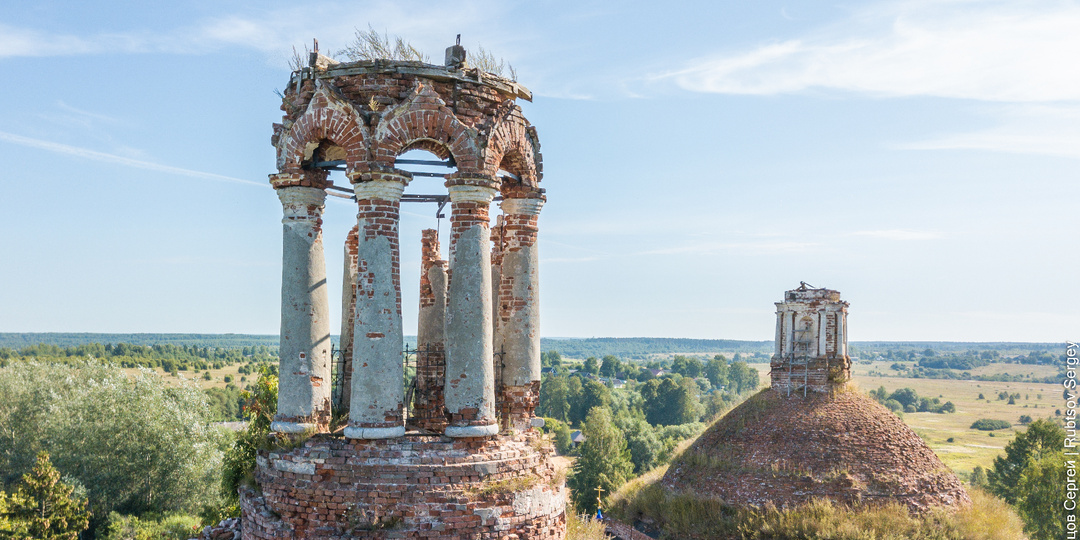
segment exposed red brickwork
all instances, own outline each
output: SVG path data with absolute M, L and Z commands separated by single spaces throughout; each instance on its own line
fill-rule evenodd
M 519 431 L 530 429 L 535 409 L 539 403 L 540 380 L 524 386 L 514 386 L 502 385 L 499 406 L 500 426 L 503 431 L 512 429 Z
M 535 432 L 512 437 L 449 440 L 437 437 L 413 437 L 393 440 L 351 441 L 317 435 L 295 451 L 261 454 L 255 474 L 262 491 L 241 490 L 244 540 L 349 538 L 538 539 L 562 539 L 565 534 L 565 488 L 550 458 L 553 454 L 549 444 L 542 443 Z
M 290 170 L 300 170 L 309 143 L 327 140 L 344 149 L 347 160 L 355 163 L 367 159 L 368 150 L 365 144 L 366 129 L 361 118 L 350 103 L 325 88 L 312 93 L 312 98 L 303 113 L 292 122 L 284 146 L 279 152 L 279 169 L 283 171 Z M 309 91 L 311 87 L 305 85 L 305 91 Z
M 441 256 L 441 248 L 436 229 L 426 229 L 422 231 L 421 248 L 420 297 L 420 307 L 430 307 L 435 305 L 436 300 L 429 277 L 430 270 L 434 267 L 444 267 L 448 264 Z
M 319 170 L 314 171 L 291 171 L 270 175 L 272 187 L 279 189 L 290 187 L 315 187 L 324 189 L 334 183 L 328 180 L 328 172 Z
M 365 238 L 369 240 L 379 237 L 384 237 L 389 241 L 392 253 L 392 276 L 394 289 L 397 295 L 397 313 L 401 314 L 400 283 L 400 261 L 398 227 L 399 223 L 399 211 L 400 201 L 396 200 L 392 201 L 377 199 L 362 199 L 357 201 L 359 208 L 358 216 L 364 225 L 364 229 L 358 232 Z M 365 295 L 370 299 L 374 293 L 372 286 L 375 278 L 366 261 L 358 260 L 357 267 L 357 297 Z
M 821 357 L 810 359 L 804 363 L 781 359 L 774 356 L 770 364 L 771 387 L 775 390 L 783 392 L 792 391 L 801 391 L 804 385 L 810 390 L 819 392 L 828 391 L 831 387 L 849 381 L 851 363 L 849 357 Z
M 417 344 L 417 359 L 416 363 L 417 393 L 412 421 L 417 427 L 438 432 L 444 430 L 447 424 L 444 395 L 445 373 L 445 343 L 441 341 L 424 341 Z M 422 247 L 420 289 L 420 309 L 433 308 L 436 304 L 436 295 L 429 278 L 430 271 L 434 268 L 446 269 L 447 263 L 441 256 L 437 229 L 427 229 L 422 232 Z M 445 296 L 445 290 L 441 292 Z
M 485 228 L 489 228 L 489 216 L 490 204 L 486 204 L 472 201 L 461 201 L 452 203 L 451 230 L 451 250 L 453 250 L 456 242 L 463 232 L 474 226 L 480 226 Z
M 934 506 L 967 504 L 971 501 L 960 482 L 918 435 L 882 405 L 855 390 L 787 396 L 774 390 L 764 390 L 727 414 L 709 429 L 667 470 L 662 485 L 671 490 L 690 490 L 701 496 L 715 496 L 733 505 L 762 505 L 770 502 L 778 506 L 797 505 L 817 496 L 848 504 L 898 501 L 919 512 Z
M 536 186 L 542 177 L 542 160 L 538 136 L 511 96 L 481 82 L 443 81 L 397 71 L 394 66 L 421 67 L 420 63 L 379 61 L 347 64 L 321 74 L 318 86 L 307 73 L 299 85 L 292 84 L 285 90 L 282 109 L 285 113 L 281 124 L 276 124 L 272 144 L 278 147 L 279 170 L 292 171 L 301 169 L 310 144 L 328 140 L 341 148 L 350 171 L 360 164 L 372 160 L 391 167 L 397 156 L 410 149 L 427 150 L 444 159 L 452 155 L 460 171 L 495 176 L 499 167 L 519 176 L 524 184 Z M 350 66 L 376 72 L 349 75 Z
M 341 385 L 342 390 L 340 400 L 341 411 L 348 411 L 351 401 L 351 388 L 353 364 L 352 360 L 354 343 L 352 339 L 343 339 L 340 346 L 342 360 Z M 351 266 L 353 274 L 355 275 L 358 262 L 358 225 L 352 227 L 346 238 L 345 247 L 346 264 Z M 349 329 L 347 335 L 351 337 L 355 322 L 355 307 L 342 310 L 343 328 Z M 356 282 L 354 278 L 350 283 L 343 283 L 343 287 L 348 289 L 351 299 L 348 306 L 355 306 L 356 294 Z

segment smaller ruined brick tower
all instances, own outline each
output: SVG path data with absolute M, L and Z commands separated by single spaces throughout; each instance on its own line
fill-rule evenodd
M 688 491 L 717 500 L 730 507 L 798 507 L 818 498 L 852 506 L 901 503 L 914 512 L 970 504 L 970 499 L 961 482 L 908 425 L 882 405 L 849 384 L 851 363 L 846 353 L 848 303 L 840 300 L 840 292 L 803 284 L 785 293 L 784 301 L 777 303 L 776 349 L 771 364 L 772 387 L 756 393 L 710 426 L 682 455 L 675 458 L 662 479 L 662 486 L 674 492 Z
M 775 352 L 771 362 L 771 385 L 774 390 L 788 394 L 799 390 L 805 395 L 809 392 L 825 392 L 850 380 L 850 360 L 847 354 L 847 302 L 840 300 L 840 292 L 824 288 L 813 288 L 802 281 L 797 289 L 786 291 L 783 302 L 776 302 L 777 316 L 775 339 Z

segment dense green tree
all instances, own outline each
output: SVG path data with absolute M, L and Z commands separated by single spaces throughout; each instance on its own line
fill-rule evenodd
M 537 415 L 554 418 L 562 422 L 568 421 L 571 407 L 569 397 L 569 390 L 566 376 L 552 376 L 543 377 L 537 409 Z
M 192 385 L 167 386 L 162 378 L 147 369 L 133 374 L 103 363 L 47 364 L 26 361 L 0 370 L 0 449 L 0 471 L 7 483 L 32 467 L 36 455 L 43 450 L 50 452 L 57 469 L 85 486 L 96 525 L 113 510 L 129 514 L 156 512 L 196 511 L 205 505 L 218 503 L 217 492 L 214 488 L 220 469 L 222 433 L 210 425 L 210 413 L 204 393 Z
M 720 388 L 727 385 L 729 381 L 728 373 L 729 367 L 727 360 L 723 355 L 717 354 L 705 364 L 704 371 L 704 375 L 709 381 L 714 388 Z
M 558 351 L 553 350 L 542 353 L 541 358 L 541 363 L 542 367 L 548 367 L 557 368 L 562 365 L 562 358 Z
M 671 370 L 675 373 L 688 377 L 695 378 L 701 376 L 705 367 L 700 358 L 677 355 L 673 358 Z
M 581 392 L 578 396 L 578 402 L 571 405 L 571 410 L 580 414 L 571 418 L 572 422 L 576 424 L 585 420 L 585 414 L 595 408 L 600 408 L 609 409 L 612 403 L 611 390 L 597 381 L 589 379 L 582 382 Z
M 601 366 L 599 372 L 600 376 L 607 377 L 616 377 L 619 372 L 623 369 L 622 363 L 615 355 L 607 355 L 603 357 Z
M 599 364 L 598 360 L 594 357 L 589 356 L 584 362 L 582 366 L 581 371 L 588 374 L 594 375 L 598 375 L 599 371 Z
M 577 424 L 584 420 L 587 413 L 587 409 L 582 409 L 582 399 L 583 385 L 581 377 L 574 376 L 570 376 L 566 378 L 567 394 L 567 400 L 570 407 L 567 420 L 569 424 Z
M 1026 524 L 1025 529 L 1033 540 L 1045 540 L 1066 538 L 1066 515 L 1071 514 L 1074 523 L 1078 518 L 1076 508 L 1072 510 L 1063 510 L 1063 488 L 1069 480 L 1065 464 L 1066 459 L 1062 449 L 1044 452 L 1037 458 L 1029 459 L 1020 473 L 1018 482 L 1015 487 L 1016 501 L 1016 508 Z
M 573 473 L 567 481 L 576 510 L 581 512 L 592 513 L 597 510 L 597 486 L 601 487 L 606 495 L 612 494 L 632 476 L 633 467 L 626 441 L 621 431 L 613 425 L 610 413 L 607 409 L 598 407 L 590 410 L 582 431 L 586 438 L 579 449 L 579 455 L 573 466 Z
M 729 371 L 729 378 L 732 386 L 732 390 L 736 393 L 742 393 L 755 391 L 759 384 L 759 377 L 757 371 L 749 366 L 746 362 L 740 361 L 736 361 L 731 364 Z
M 982 488 L 986 487 L 987 483 L 987 477 L 986 470 L 980 466 L 975 466 L 974 468 L 969 482 L 971 486 Z
M 90 514 L 87 508 L 87 501 L 73 496 L 74 487 L 61 482 L 60 473 L 52 464 L 48 452 L 40 452 L 36 457 L 36 463 L 30 472 L 23 475 L 22 482 L 9 503 L 6 511 L 13 530 L 12 538 L 25 539 L 60 540 L 74 540 L 88 527 Z
M 635 474 L 639 475 L 654 467 L 664 447 L 655 430 L 646 420 L 640 409 L 626 409 L 615 414 L 614 421 L 617 428 L 621 430 L 626 438 Z
M 698 388 L 693 379 L 682 377 L 665 377 L 649 381 L 642 386 L 641 393 L 643 400 L 643 407 L 646 418 L 651 425 L 674 425 L 697 421 L 703 412 L 698 395 Z
M 1040 419 L 1031 423 L 1025 431 L 1019 433 L 1005 448 L 1005 455 L 995 458 L 993 468 L 988 471 L 988 486 L 991 492 L 1013 505 L 1017 504 L 1020 495 L 1019 488 L 1021 476 L 1029 460 L 1039 461 L 1045 455 L 1061 449 L 1065 438 L 1065 432 L 1062 427 L 1048 420 Z
M 917 407 L 919 403 L 919 397 L 916 391 L 911 388 L 900 388 L 890 394 L 888 399 L 896 400 L 906 408 L 910 406 Z

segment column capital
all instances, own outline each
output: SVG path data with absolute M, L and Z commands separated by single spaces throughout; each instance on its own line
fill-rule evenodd
M 280 189 L 290 187 L 308 187 L 324 189 L 328 186 L 333 185 L 333 182 L 328 180 L 328 172 L 321 170 L 304 170 L 298 171 L 281 172 L 269 175 L 269 181 L 274 189 Z
M 312 187 L 290 186 L 283 188 L 277 188 L 276 192 L 282 204 L 285 220 L 308 219 L 319 218 L 325 205 L 326 193 L 324 189 Z
M 474 202 L 486 204 L 490 204 L 497 192 L 496 188 L 492 186 L 465 184 L 456 184 L 447 186 L 451 203 L 464 202 Z
M 407 171 L 391 167 L 382 166 L 376 163 L 362 163 L 357 165 L 355 169 L 346 173 L 346 175 L 352 184 L 356 184 L 371 181 L 394 181 L 408 184 L 412 178 L 412 174 Z
M 534 216 L 539 214 L 546 200 L 542 195 L 535 197 L 511 198 L 504 198 L 500 204 L 500 206 L 504 214 L 513 214 Z
M 355 196 L 357 201 L 368 200 L 382 200 L 394 202 L 399 201 L 402 197 L 404 189 L 408 182 L 408 178 L 400 176 L 396 178 L 388 178 L 384 175 L 380 175 L 380 179 L 374 179 L 358 182 L 353 185 Z
M 456 172 L 446 176 L 447 179 L 445 185 L 448 189 L 455 186 L 464 186 L 485 187 L 496 191 L 502 183 L 493 177 L 493 176 L 481 173 Z

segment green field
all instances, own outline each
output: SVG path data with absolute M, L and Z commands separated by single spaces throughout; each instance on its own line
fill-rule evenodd
M 1064 408 L 1060 385 L 1022 382 L 987 382 L 981 381 L 870 376 L 868 372 L 896 373 L 889 369 L 890 362 L 857 363 L 853 368 L 854 382 L 864 391 L 884 386 L 890 393 L 898 388 L 909 387 L 915 389 L 921 397 L 937 397 L 943 401 L 952 401 L 958 409 L 953 414 L 919 413 L 904 413 L 903 420 L 918 433 L 953 471 L 966 478 L 975 466 L 990 467 L 995 457 L 1003 452 L 1004 446 L 1014 438 L 1016 430 L 1024 430 L 1018 419 L 1022 414 L 1034 418 L 1054 418 L 1056 409 Z M 1054 376 L 1058 370 L 1052 366 L 1007 364 L 999 363 L 972 370 L 973 374 L 1030 373 L 1040 377 Z M 989 432 L 970 429 L 971 423 L 981 418 L 1001 419 L 1013 423 L 1013 428 Z M 1021 394 L 1015 405 L 1008 405 L 1007 400 L 997 400 L 997 394 L 1002 391 Z M 987 399 L 977 399 L 981 392 Z

